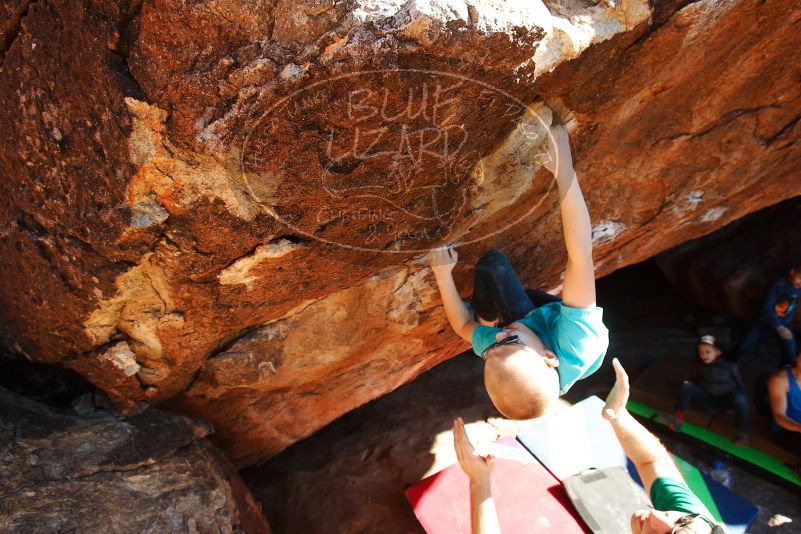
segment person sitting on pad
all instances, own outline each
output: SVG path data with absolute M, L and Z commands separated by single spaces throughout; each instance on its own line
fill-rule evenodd
M 673 414 L 659 413 L 660 417 L 675 431 L 680 431 L 683 424 L 685 415 L 694 400 L 707 410 L 714 411 L 725 411 L 733 409 L 735 413 L 736 433 L 733 439 L 734 443 L 740 446 L 748 446 L 749 399 L 744 389 L 739 369 L 736 363 L 726 360 L 714 337 L 709 334 L 701 337 L 697 346 L 697 359 L 695 363 L 695 376 L 692 381 L 686 380 L 682 383 Z
M 636 534 L 725 534 L 725 528 L 714 521 L 710 512 L 688 487 L 671 456 L 658 439 L 642 426 L 626 409 L 629 393 L 628 376 L 619 361 L 615 357 L 613 364 L 616 375 L 616 381 L 606 400 L 602 415 L 612 425 L 615 434 L 625 453 L 634 464 L 654 508 L 635 512 L 631 517 L 631 533 Z M 470 480 L 471 515 L 474 534 L 500 533 L 500 528 L 492 494 L 491 478 L 493 458 L 477 455 L 466 434 L 463 421 L 457 418 L 453 425 L 454 443 L 459 464 Z
M 472 345 L 474 352 L 485 360 L 484 380 L 487 391 L 495 407 L 505 416 L 512 419 L 529 419 L 541 416 L 553 401 L 566 392 L 577 381 L 595 372 L 600 366 L 608 346 L 608 331 L 602 321 L 602 309 L 596 305 L 590 217 L 573 168 L 567 129 L 563 125 L 555 124 L 549 128 L 549 163 L 544 164 L 555 176 L 559 191 L 561 215 L 568 258 L 563 283 L 562 300 L 541 291 L 527 292 L 504 253 L 496 250 L 488 252 L 479 259 L 474 273 L 474 291 L 471 302 L 475 315 L 462 300 L 453 280 L 452 271 L 459 257 L 453 247 L 443 247 L 431 253 L 431 264 L 449 322 L 456 333 Z

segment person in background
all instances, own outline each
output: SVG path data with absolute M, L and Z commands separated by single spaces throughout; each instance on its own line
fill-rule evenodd
M 794 366 L 781 369 L 772 375 L 768 380 L 768 390 L 772 415 L 772 437 L 780 446 L 797 455 L 801 455 L 801 357 L 797 357 Z M 797 472 L 800 467 L 796 466 Z
M 636 534 L 725 534 L 725 528 L 715 522 L 710 513 L 697 496 L 691 492 L 669 453 L 662 445 L 659 440 L 630 415 L 626 408 L 629 392 L 628 376 L 619 361 L 615 357 L 613 364 L 616 375 L 616 381 L 606 400 L 602 415 L 611 425 L 625 453 L 634 464 L 655 509 L 637 511 L 631 517 L 631 533 Z M 476 454 L 466 434 L 462 419 L 456 419 L 453 429 L 455 446 L 459 464 L 470 480 L 472 534 L 496 534 L 501 532 L 492 493 L 491 474 L 494 461 L 492 457 L 482 457 Z
M 674 431 L 680 431 L 686 414 L 693 400 L 709 411 L 727 411 L 733 409 L 735 413 L 736 433 L 733 439 L 734 443 L 740 446 L 748 446 L 749 400 L 744 388 L 739 369 L 736 363 L 729 361 L 722 357 L 723 352 L 717 345 L 715 338 L 709 334 L 701 337 L 697 346 L 697 359 L 695 363 L 695 373 L 692 381 L 686 380 L 682 383 L 673 414 L 660 413 L 660 417 L 665 420 Z
M 791 326 L 798 299 L 801 294 L 801 264 L 791 267 L 787 276 L 777 279 L 771 286 L 763 302 L 759 319 L 753 323 L 736 349 L 731 355 L 731 361 L 738 362 L 746 352 L 766 337 L 776 336 L 780 344 L 782 353 L 781 366 L 792 366 L 797 352 L 797 344 Z

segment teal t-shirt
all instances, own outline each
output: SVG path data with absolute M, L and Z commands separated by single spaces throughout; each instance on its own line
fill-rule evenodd
M 700 500 L 689 488 L 684 481 L 671 477 L 658 477 L 651 486 L 650 496 L 652 504 L 655 509 L 662 511 L 677 511 L 689 514 L 698 513 L 706 522 L 712 526 L 715 522 L 707 508 Z
M 518 322 L 528 327 L 541 339 L 545 346 L 555 353 L 559 361 L 558 371 L 560 384 L 560 395 L 566 393 L 575 382 L 590 375 L 600 367 L 608 347 L 608 331 L 602 320 L 603 309 L 597 306 L 585 309 L 569 307 L 559 302 L 553 302 L 534 309 Z M 479 355 L 490 345 L 495 342 L 495 335 L 503 329 L 483 325 L 479 325 L 474 329 L 471 340 L 474 352 Z

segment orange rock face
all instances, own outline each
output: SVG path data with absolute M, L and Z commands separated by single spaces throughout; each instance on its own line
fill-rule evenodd
M 584 1 L 451 5 L 441 0 L 400 3 L 376 0 L 349 3 L 205 0 L 193 3 L 153 0 L 120 4 L 96 0 L 84 6 L 58 1 L 15 5 L 4 11 L 0 109 L 2 192 L 2 335 L 12 349 L 37 361 L 58 362 L 78 370 L 129 412 L 157 403 L 213 421 L 217 440 L 240 466 L 271 456 L 345 412 L 406 382 L 467 347 L 450 332 L 423 256 L 428 248 L 445 240 L 461 243 L 457 280 L 468 294 L 472 261 L 489 248 L 504 248 L 530 285 L 557 291 L 565 260 L 555 187 L 540 163 L 553 108 L 568 120 L 577 170 L 593 219 L 596 263 L 599 276 L 711 231 L 756 209 L 801 193 L 799 133 L 801 65 L 795 57 L 801 8 L 796 2 L 653 2 L 622 0 L 613 7 Z

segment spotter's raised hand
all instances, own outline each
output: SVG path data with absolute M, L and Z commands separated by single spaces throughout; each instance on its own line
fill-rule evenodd
M 490 479 L 493 462 L 493 458 L 490 454 L 486 458 L 476 454 L 473 446 L 469 440 L 465 430 L 462 418 L 457 418 L 454 422 L 453 428 L 454 444 L 458 461 L 462 469 L 474 484 L 487 483 Z
M 614 385 L 607 396 L 605 405 L 602 414 L 604 418 L 611 421 L 617 417 L 621 410 L 624 410 L 629 397 L 629 379 L 624 369 L 617 358 L 613 358 L 613 365 L 616 376 L 616 380 Z

